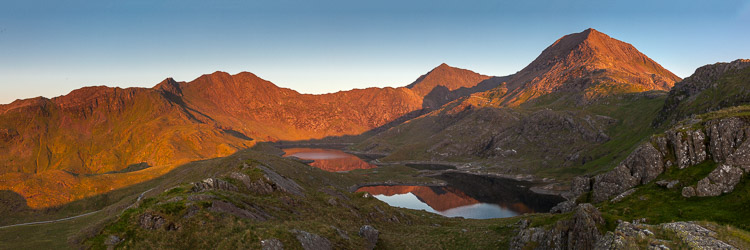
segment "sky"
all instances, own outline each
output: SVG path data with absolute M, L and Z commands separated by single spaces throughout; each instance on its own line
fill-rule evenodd
M 687 77 L 702 65 L 750 57 L 750 0 L 695 1 L 691 0 L 673 1 L 633 0 L 629 1 L 575 0 L 487 1 L 399 0 L 361 1 L 257 0 L 253 1 L 133 0 L 103 0 L 91 1 L 69 0 L 42 1 L 34 0 L 0 0 L 0 104 L 38 96 L 55 97 L 84 86 L 152 87 L 165 78 L 172 77 L 179 81 L 190 81 L 203 74 L 222 71 L 234 74 L 244 71 L 251 72 L 282 87 L 288 87 L 303 93 L 325 93 L 364 87 L 403 86 L 442 63 L 488 75 L 504 76 L 519 71 L 561 36 L 592 28 L 629 43 L 680 77 Z

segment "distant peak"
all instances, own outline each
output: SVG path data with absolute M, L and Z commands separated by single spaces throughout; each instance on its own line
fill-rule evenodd
M 181 90 L 178 82 L 176 81 L 171 77 L 170 77 L 160 82 L 160 83 L 153 87 L 153 89 L 158 90 L 159 90 L 179 95 L 181 94 Z

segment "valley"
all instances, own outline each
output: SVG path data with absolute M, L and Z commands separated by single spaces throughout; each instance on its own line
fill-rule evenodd
M 750 194 L 746 176 L 750 168 L 750 59 L 703 66 L 683 80 L 628 44 L 591 28 L 557 39 L 527 66 L 510 76 L 490 76 L 441 64 L 404 87 L 369 88 L 313 95 L 282 88 L 247 71 L 233 75 L 218 71 L 185 83 L 168 78 L 151 88 L 86 87 L 61 97 L 27 99 L 0 106 L 0 214 L 0 248 L 99 248 L 408 249 L 658 249 L 709 248 L 744 249 L 750 247 Z

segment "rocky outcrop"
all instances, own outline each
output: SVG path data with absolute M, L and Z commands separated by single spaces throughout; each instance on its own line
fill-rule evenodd
M 234 191 L 234 192 L 238 191 L 238 188 L 232 184 L 226 181 L 220 179 L 214 178 L 207 178 L 200 182 L 193 183 L 194 187 L 192 189 L 193 192 L 199 192 L 207 190 L 214 189 L 229 191 Z
M 734 186 L 738 183 L 743 173 L 742 168 L 746 171 L 750 170 L 750 141 L 747 136 L 750 132 L 750 123 L 737 117 L 727 117 L 704 122 L 696 121 L 687 121 L 682 126 L 666 131 L 665 135 L 652 137 L 650 141 L 641 145 L 626 158 L 621 164 L 611 171 L 594 177 L 592 196 L 594 202 L 604 201 L 638 185 L 650 182 L 669 167 L 674 166 L 680 169 L 687 168 L 701 163 L 707 160 L 712 160 L 720 164 L 709 176 L 700 181 L 697 185 L 684 188 L 683 193 L 684 197 L 701 196 L 713 196 L 732 191 Z M 677 183 L 667 182 L 661 185 L 674 187 Z
M 367 249 L 374 249 L 377 243 L 379 235 L 379 231 L 373 227 L 369 225 L 365 225 L 360 228 L 359 232 L 359 236 L 364 238 L 367 242 Z
M 620 194 L 640 184 L 644 184 L 653 180 L 665 170 L 663 153 L 656 149 L 652 143 L 644 143 L 631 153 L 621 164 L 611 171 L 594 177 L 594 180 L 592 197 L 595 202 L 600 202 L 606 200 L 615 195 Z
M 298 184 L 294 180 L 284 177 L 267 167 L 263 166 L 256 166 L 264 172 L 264 176 L 268 181 L 272 183 L 274 189 L 276 189 L 295 195 L 303 197 L 305 196 L 304 189 Z
M 674 222 L 670 223 L 662 224 L 661 227 L 666 230 L 669 230 L 677 234 L 680 239 L 694 249 L 737 249 L 737 248 L 722 241 L 716 239 L 717 233 L 692 222 Z
M 627 222 L 620 222 L 614 232 L 608 232 L 596 245 L 594 249 L 600 250 L 631 249 L 636 249 L 642 247 L 643 242 L 648 242 L 649 249 L 670 249 L 668 246 L 676 247 L 680 249 L 686 245 L 691 249 L 737 249 L 735 247 L 717 239 L 717 233 L 695 223 L 691 222 L 677 222 L 654 225 L 645 224 L 635 221 L 633 223 Z M 676 234 L 677 239 L 671 238 L 661 238 L 667 231 Z
M 713 196 L 717 196 L 723 193 L 728 193 L 733 191 L 735 186 L 740 182 L 743 172 L 740 168 L 734 167 L 727 165 L 721 165 L 714 170 L 706 177 L 700 180 L 696 185 L 683 188 L 682 195 L 685 197 L 700 196 L 698 197 Z
M 291 232 L 295 234 L 297 239 L 305 250 L 328 250 L 332 249 L 331 242 L 327 239 L 318 235 L 310 233 L 305 231 L 297 230 L 291 230 Z
M 653 124 L 658 126 L 666 122 L 675 121 L 679 121 L 693 115 L 750 102 L 750 97 L 748 94 L 748 89 L 741 86 L 735 86 L 731 83 L 727 81 L 721 82 L 720 79 L 733 75 L 747 73 L 744 69 L 750 66 L 750 60 L 744 59 L 740 59 L 729 63 L 718 63 L 711 65 L 707 65 L 699 68 L 689 77 L 675 84 L 673 88 L 671 89 L 663 107 Z M 700 96 L 704 93 L 723 89 L 727 93 L 735 93 L 731 95 L 722 94 L 722 98 L 712 98 L 709 96 Z M 703 98 L 710 98 L 714 100 L 701 99 Z
M 162 216 L 150 212 L 146 212 L 139 217 L 138 222 L 141 228 L 151 230 L 161 229 L 167 222 Z
M 550 228 L 537 227 L 527 228 L 528 222 L 522 223 L 519 233 L 511 240 L 510 249 L 524 249 L 531 246 L 535 246 L 535 249 L 592 249 L 600 239 L 602 235 L 599 231 L 598 227 L 604 225 L 604 220 L 601 216 L 600 212 L 591 204 L 581 204 L 576 207 L 572 219 L 559 221 Z

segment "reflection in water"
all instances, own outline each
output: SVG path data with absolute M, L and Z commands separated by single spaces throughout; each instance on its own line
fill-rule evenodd
M 535 212 L 531 208 L 520 202 L 508 204 L 506 203 L 489 203 L 481 202 L 467 195 L 463 192 L 450 186 L 444 187 L 410 186 L 369 186 L 360 188 L 356 191 L 364 191 L 385 202 L 392 206 L 422 210 L 439 214 L 449 217 L 459 217 L 479 219 L 498 218 L 515 216 L 524 213 Z
M 366 162 L 356 156 L 345 153 L 339 150 L 330 149 L 308 148 L 289 148 L 285 149 L 284 148 L 285 156 L 292 156 L 307 160 L 311 160 L 315 161 L 309 165 L 331 172 L 348 171 L 356 169 L 368 169 L 378 167 L 374 165 Z

